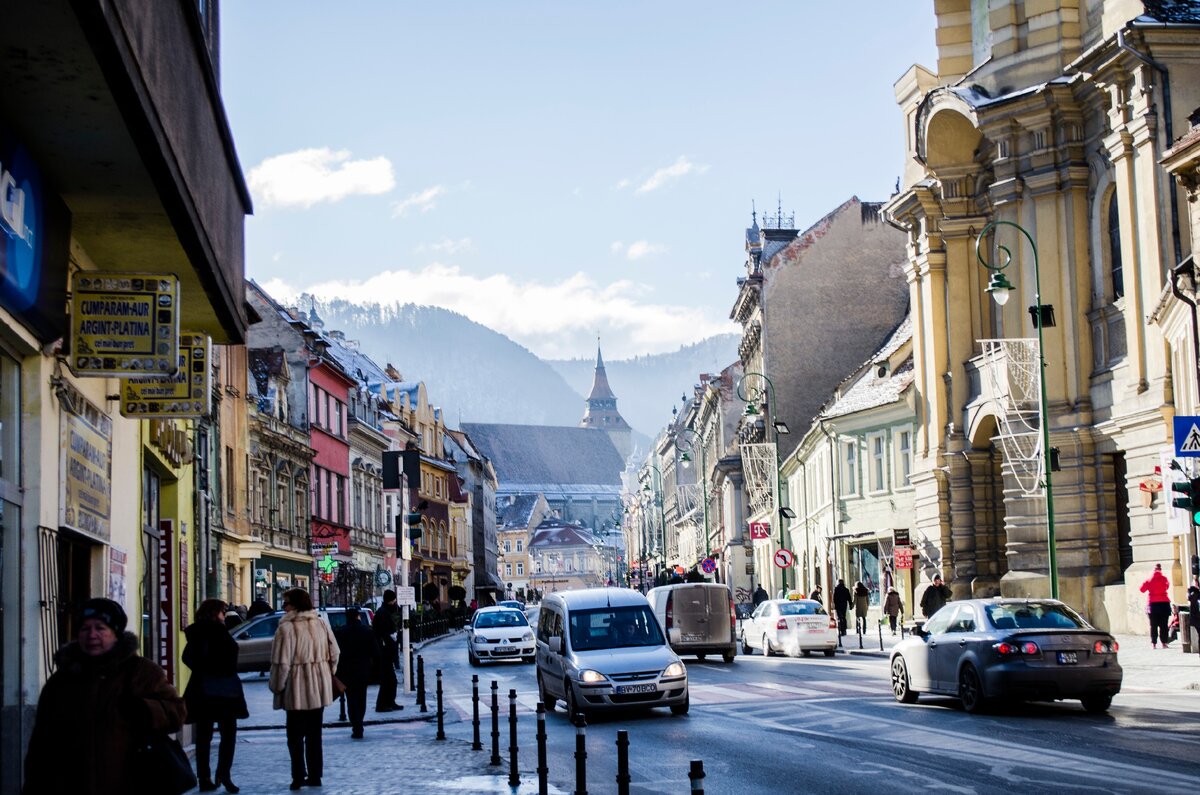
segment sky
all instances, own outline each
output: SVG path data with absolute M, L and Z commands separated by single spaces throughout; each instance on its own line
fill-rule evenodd
M 255 205 L 246 223 L 246 273 L 283 302 L 302 292 L 357 301 L 444 306 L 501 332 L 543 358 L 590 357 L 598 335 L 608 360 L 671 351 L 711 335 L 738 330 L 728 318 L 744 268 L 744 235 L 753 207 L 773 214 L 780 205 L 802 230 L 854 195 L 865 201 L 887 200 L 903 167 L 905 133 L 893 86 L 913 63 L 935 68 L 933 0 L 784 1 L 564 0 L 344 0 L 226 0 L 221 7 L 221 82 L 236 147 Z

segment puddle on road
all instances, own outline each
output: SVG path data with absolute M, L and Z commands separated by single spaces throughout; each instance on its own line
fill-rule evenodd
M 435 782 L 439 791 L 450 792 L 456 791 L 500 795 L 536 795 L 538 791 L 538 782 L 536 772 L 522 773 L 522 783 L 517 787 L 510 787 L 506 775 L 480 776 L 467 776 L 456 779 L 441 779 Z M 554 795 L 566 795 L 566 791 L 549 784 L 548 792 Z

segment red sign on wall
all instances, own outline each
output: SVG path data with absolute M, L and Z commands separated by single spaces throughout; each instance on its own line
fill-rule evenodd
M 766 522 L 750 522 L 749 527 L 751 539 L 756 541 L 761 540 L 768 540 L 770 536 L 770 525 Z
M 906 546 L 896 546 L 893 551 L 894 565 L 896 569 L 909 569 L 913 568 L 913 551 L 912 547 Z

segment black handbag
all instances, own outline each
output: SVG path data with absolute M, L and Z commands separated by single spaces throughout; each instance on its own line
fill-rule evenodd
M 200 683 L 201 691 L 205 697 L 212 698 L 239 699 L 244 697 L 242 682 L 236 675 L 220 676 L 214 676 L 202 675 Z
M 133 760 L 136 792 L 148 795 L 180 795 L 196 787 L 198 783 L 189 759 L 178 740 L 166 734 L 156 733 L 151 735 L 135 748 Z

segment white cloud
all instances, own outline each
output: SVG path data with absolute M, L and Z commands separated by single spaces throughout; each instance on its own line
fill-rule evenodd
M 685 157 L 681 155 L 674 164 L 658 169 L 634 191 L 639 194 L 647 193 L 662 187 L 669 182 L 678 179 L 691 173 L 702 174 L 708 170 L 708 165 L 698 165 L 691 162 Z
M 379 195 L 390 191 L 396 186 L 392 164 L 385 156 L 364 160 L 351 160 L 350 152 L 344 150 L 334 151 L 328 148 L 312 148 L 279 155 L 266 159 L 250 170 L 247 180 L 256 204 L 266 207 L 308 207 L 321 202 L 336 202 L 353 195 Z
M 458 240 L 444 239 L 438 243 L 417 245 L 413 252 L 418 254 L 433 253 L 452 255 L 472 251 L 474 248 L 471 238 L 467 237 Z
M 440 185 L 435 185 L 417 193 L 412 194 L 393 206 L 393 217 L 401 217 L 407 214 L 410 210 L 417 209 L 422 213 L 427 212 L 435 208 L 437 198 L 447 193 L 445 187 Z
M 625 279 L 602 285 L 580 272 L 556 282 L 518 281 L 503 273 L 484 277 L 463 273 L 458 267 L 434 264 L 419 270 L 398 270 L 383 272 L 363 281 L 333 281 L 299 287 L 274 279 L 262 284 L 269 294 L 284 303 L 301 292 L 365 303 L 379 303 L 382 296 L 403 296 L 402 301 L 451 309 L 504 334 L 546 359 L 577 356 L 594 349 L 596 331 L 602 334 L 605 355 L 615 359 L 653 352 L 670 351 L 712 335 L 736 330 L 727 319 L 710 317 L 694 306 L 659 303 L 648 300 L 651 291 L 646 285 Z
M 626 246 L 620 241 L 614 241 L 610 246 L 610 250 L 615 254 L 623 256 L 629 260 L 637 260 L 652 254 L 664 253 L 667 250 L 665 246 L 661 244 L 652 243 L 644 240 L 638 240 Z

